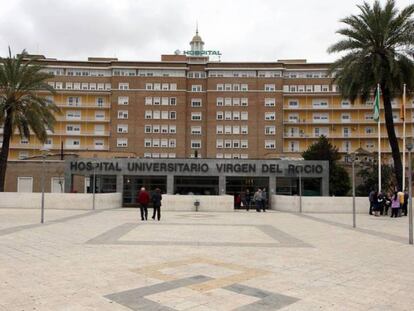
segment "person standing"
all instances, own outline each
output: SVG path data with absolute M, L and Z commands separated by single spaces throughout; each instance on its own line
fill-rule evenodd
M 402 214 L 405 216 L 407 216 L 408 212 L 408 202 L 409 196 L 407 190 L 405 190 L 404 193 L 404 201 L 402 209 Z
M 267 195 L 266 188 L 263 188 L 261 195 L 262 197 L 262 208 L 263 212 L 266 212 L 267 202 Z
M 253 201 L 255 202 L 256 210 L 258 212 L 260 212 L 262 207 L 262 192 L 260 188 L 258 188 L 258 189 L 255 193 L 253 197 Z
M 379 216 L 382 215 L 383 211 L 384 203 L 384 198 L 382 192 L 378 192 L 377 199 L 377 205 L 375 211 L 375 216 Z
M 148 209 L 147 209 L 150 198 L 148 193 L 145 188 L 146 187 L 142 187 L 138 194 L 137 199 L 138 204 L 139 202 L 140 207 L 141 217 L 142 221 L 147 220 L 148 214 Z
M 394 217 L 398 217 L 398 211 L 400 207 L 400 202 L 397 191 L 395 192 L 392 198 L 391 203 L 391 218 Z
M 155 219 L 155 218 L 157 214 L 157 220 L 160 221 L 161 216 L 160 212 L 162 197 L 161 190 L 158 188 L 156 188 L 155 191 L 152 196 L 153 207 L 154 209 L 152 219 L 156 220 Z
M 369 210 L 369 214 L 372 215 L 374 203 L 374 199 L 375 191 L 374 192 L 373 188 L 369 194 L 369 201 L 370 205 Z
M 249 190 L 250 189 L 246 189 L 246 211 L 249 211 L 252 198 L 251 199 L 251 194 Z
M 401 217 L 404 204 L 404 192 L 400 191 L 398 192 L 398 196 L 400 203 L 400 207 L 398 211 L 398 217 Z
M 246 193 L 243 189 L 240 193 L 241 208 L 242 207 L 246 207 L 247 203 L 246 198 Z

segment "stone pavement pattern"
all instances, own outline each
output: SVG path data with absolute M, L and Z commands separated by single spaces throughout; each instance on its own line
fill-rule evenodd
M 46 224 L 38 224 L 39 210 L 0 209 L 0 310 L 249 310 L 414 310 L 414 247 L 407 244 L 407 218 L 390 219 L 358 215 L 358 229 L 351 229 L 352 215 L 316 214 L 304 215 L 274 212 L 194 213 L 164 212 L 162 222 L 139 222 L 138 211 L 133 209 L 120 209 L 94 212 L 82 211 L 46 210 Z

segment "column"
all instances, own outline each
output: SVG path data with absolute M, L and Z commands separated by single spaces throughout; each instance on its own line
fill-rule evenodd
M 70 193 L 72 189 L 73 177 L 73 175 L 71 173 L 66 170 L 64 176 L 64 192 L 66 193 Z
M 269 187 L 268 191 L 269 199 L 269 208 L 272 209 L 273 209 L 273 203 L 277 203 L 272 201 L 273 199 L 273 195 L 276 195 L 276 177 L 271 177 L 273 176 L 269 177 Z
M 329 177 L 327 176 L 322 178 L 321 179 L 321 192 L 322 196 L 329 196 Z
M 222 175 L 220 175 L 219 178 L 219 194 L 222 195 L 226 194 L 226 177 Z
M 123 190 L 124 176 L 121 174 L 117 175 L 116 176 L 116 192 L 119 193 L 123 193 Z
M 174 175 L 170 175 L 172 174 L 168 175 L 167 176 L 167 194 L 174 194 Z

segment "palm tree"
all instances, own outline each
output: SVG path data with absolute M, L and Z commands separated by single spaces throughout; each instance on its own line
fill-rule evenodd
M 409 90 L 414 91 L 414 21 L 412 17 L 414 12 L 414 5 L 410 5 L 399 11 L 396 7 L 394 0 L 388 0 L 382 8 L 380 1 L 375 1 L 372 6 L 366 2 L 358 7 L 360 11 L 358 15 L 352 15 L 340 20 L 347 26 L 336 32 L 345 37 L 333 45 L 327 51 L 331 53 L 338 52 L 345 53 L 331 66 L 331 72 L 334 76 L 334 80 L 338 85 L 343 96 L 353 101 L 359 97 L 364 100 L 371 96 L 377 85 L 380 84 L 385 114 L 385 120 L 389 143 L 391 148 L 397 182 L 400 189 L 402 184 L 402 166 L 400 150 L 395 132 L 391 102 L 393 98 L 401 96 L 404 82 Z
M 4 187 L 10 143 L 13 133 L 17 129 L 22 137 L 30 138 L 31 132 L 42 142 L 46 141 L 48 129 L 53 130 L 53 125 L 55 121 L 54 113 L 59 111 L 56 105 L 50 100 L 39 95 L 38 91 L 46 91 L 50 94 L 54 94 L 53 88 L 47 84 L 46 80 L 54 76 L 44 72 L 43 67 L 36 63 L 34 59 L 28 59 L 28 55 L 24 49 L 22 53 L 12 57 L 11 51 L 9 47 L 9 54 L 7 58 L 0 58 L 0 125 L 3 126 L 3 142 L 0 153 L 0 192 L 4 192 Z

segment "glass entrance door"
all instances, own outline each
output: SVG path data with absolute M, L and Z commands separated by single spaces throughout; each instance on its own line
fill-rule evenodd
M 267 196 L 269 196 L 269 177 L 226 177 L 226 194 L 232 195 L 234 196 L 235 208 L 245 208 L 240 206 L 238 197 L 241 192 L 248 192 L 252 199 L 254 194 L 259 187 L 261 189 L 266 188 Z

